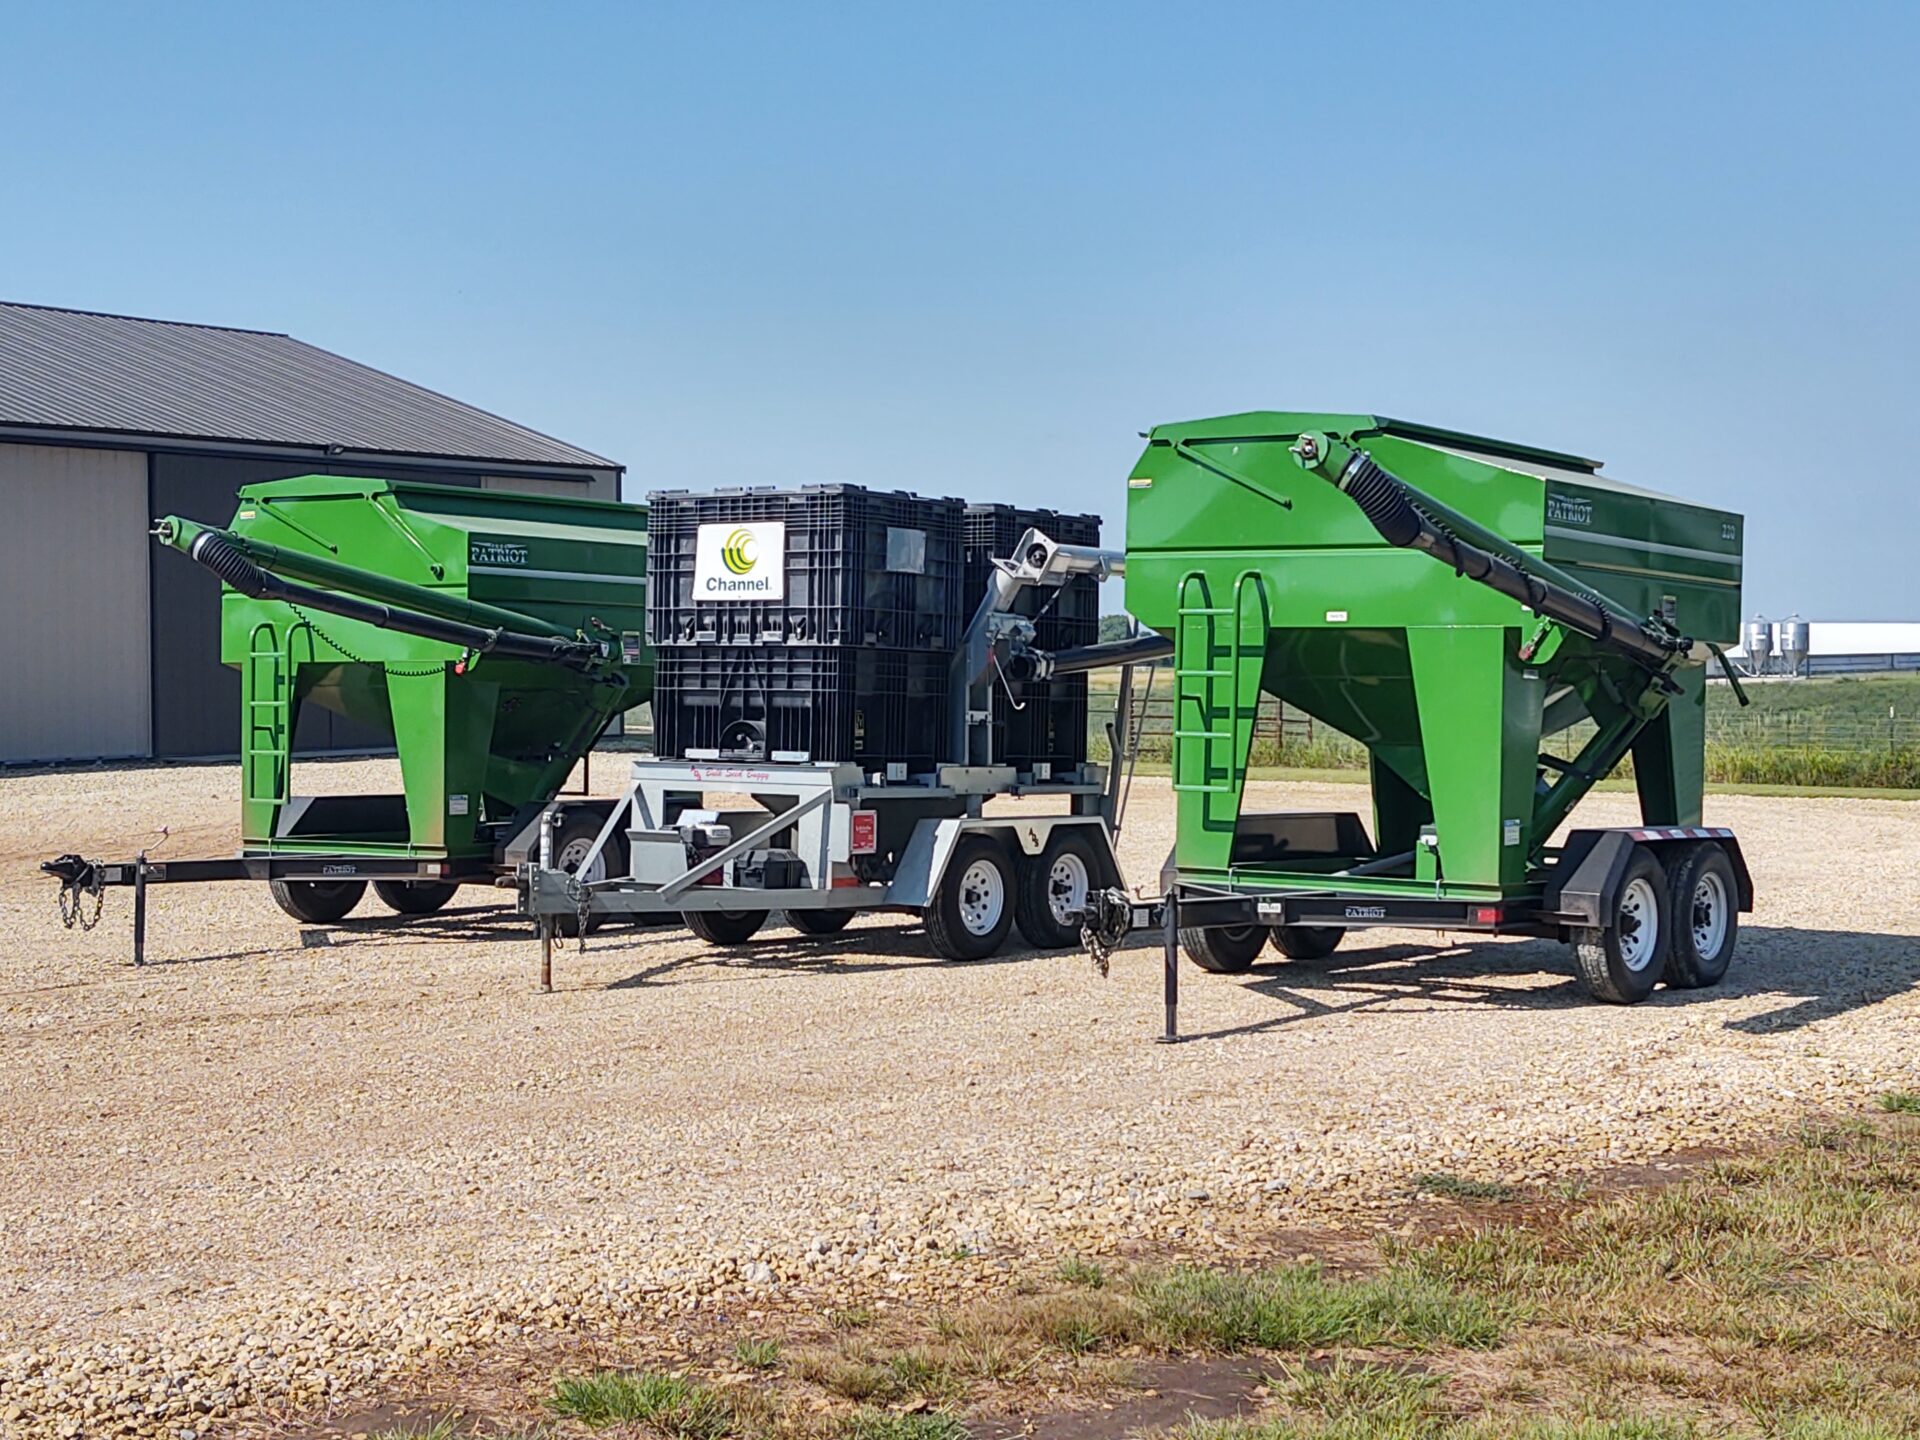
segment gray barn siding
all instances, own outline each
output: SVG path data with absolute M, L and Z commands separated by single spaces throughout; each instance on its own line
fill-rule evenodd
M 0 761 L 140 757 L 149 754 L 148 549 L 146 530 L 146 456 L 135 452 L 0 443 L 0 706 Z

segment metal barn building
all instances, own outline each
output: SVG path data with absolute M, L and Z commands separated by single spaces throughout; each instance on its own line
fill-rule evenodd
M 218 660 L 218 582 L 202 568 L 159 553 L 147 534 L 152 517 L 172 513 L 220 525 L 232 520 L 238 487 L 267 479 L 325 473 L 617 499 L 622 467 L 602 457 L 282 334 L 0 303 L 0 715 L 0 762 L 225 756 L 237 752 L 239 677 Z M 309 752 L 361 748 L 386 742 L 316 707 L 296 722 L 295 747 Z

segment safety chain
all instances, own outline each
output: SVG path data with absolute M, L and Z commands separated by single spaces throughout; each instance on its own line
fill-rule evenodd
M 565 888 L 567 896 L 575 904 L 576 922 L 577 952 L 585 955 L 590 896 L 587 886 L 578 879 L 577 872 L 564 872 L 565 876 Z
M 63 880 L 58 896 L 59 912 L 64 928 L 91 931 L 99 922 L 103 908 L 104 897 L 100 866 L 88 865 L 84 871 Z M 93 902 L 91 913 L 87 913 L 84 902 L 90 896 Z
M 370 661 L 355 653 L 321 628 L 300 605 L 288 601 L 290 609 L 322 640 L 349 660 L 357 664 L 378 665 L 387 675 L 405 678 L 421 678 L 442 673 L 446 667 L 446 662 L 439 662 L 421 668 L 397 667 L 385 662 Z
M 1081 944 L 1091 959 L 1098 975 L 1103 979 L 1109 977 L 1111 955 L 1122 945 L 1129 930 L 1131 920 L 1130 905 L 1126 903 L 1114 904 L 1105 895 L 1089 894 L 1087 908 L 1082 913 Z

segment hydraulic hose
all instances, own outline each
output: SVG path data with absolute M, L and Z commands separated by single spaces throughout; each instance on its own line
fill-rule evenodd
M 278 600 L 498 657 L 588 669 L 601 659 L 601 647 L 589 641 L 533 635 L 510 630 L 469 625 L 311 587 L 277 576 L 255 564 L 217 533 L 209 530 L 194 537 L 186 553 L 233 589 L 252 598 Z
M 1397 547 L 1423 550 L 1461 574 L 1517 601 L 1539 614 L 1655 670 L 1664 669 L 1676 655 L 1690 648 L 1687 639 L 1657 631 L 1591 598 L 1533 575 L 1514 562 L 1452 535 L 1421 511 L 1407 485 L 1357 448 L 1332 483 L 1352 498 L 1385 541 Z

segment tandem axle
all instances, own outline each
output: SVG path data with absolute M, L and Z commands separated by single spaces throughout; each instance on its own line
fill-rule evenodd
M 1395 928 L 1555 939 L 1574 947 L 1576 979 L 1591 998 L 1610 1003 L 1637 1003 L 1662 982 L 1675 989 L 1716 985 L 1724 975 L 1737 940 L 1738 916 L 1753 909 L 1753 887 L 1737 836 L 1720 827 L 1625 827 L 1573 831 L 1564 846 L 1547 853 L 1535 887 L 1522 894 L 1498 896 L 1450 895 L 1437 883 L 1428 894 L 1341 882 L 1370 868 L 1365 861 L 1320 879 L 1304 871 L 1219 883 L 1162 876 L 1166 894 L 1146 901 L 1115 888 L 1092 894 L 1082 918 L 1083 944 L 1104 971 L 1108 956 L 1134 932 L 1158 930 L 1164 939 L 1164 1043 L 1178 1040 L 1178 958 L 1182 949 L 1202 970 L 1243 974 L 1269 943 L 1288 960 L 1321 960 L 1332 954 L 1351 929 Z

